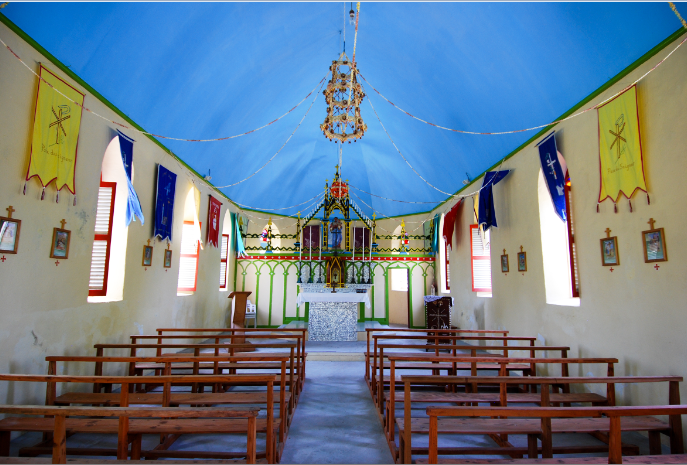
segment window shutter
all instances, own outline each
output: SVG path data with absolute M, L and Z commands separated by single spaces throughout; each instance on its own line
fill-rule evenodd
M 445 281 L 445 285 L 447 290 L 450 290 L 450 260 L 449 249 L 447 245 L 445 247 L 445 264 L 444 271 Z
M 479 233 L 479 229 L 477 225 L 470 225 L 471 237 L 471 253 L 472 275 L 472 290 L 475 292 L 492 292 L 491 273 L 491 262 L 490 251 L 489 230 L 485 234 L 486 246 L 483 246 L 482 239 Z
M 189 292 L 195 292 L 196 288 L 198 264 L 199 252 L 199 243 L 196 236 L 193 221 L 185 221 L 183 226 L 180 255 L 180 263 L 178 283 L 178 291 Z
M 571 271 L 571 288 L 573 298 L 580 297 L 579 277 L 577 263 L 575 237 L 575 233 L 573 211 L 571 191 L 571 184 L 569 176 L 568 178 L 565 187 L 566 212 L 567 216 L 567 227 L 569 251 L 569 259 Z
M 89 296 L 105 296 L 107 292 L 107 283 L 109 263 L 112 228 L 113 215 L 114 211 L 114 202 L 116 191 L 116 183 L 112 182 L 101 182 L 98 195 L 96 215 L 95 232 L 91 266 L 89 281 Z
M 221 250 L 220 254 L 221 258 L 220 269 L 220 289 L 225 289 L 227 286 L 226 280 L 227 278 L 228 254 L 229 250 L 229 236 L 224 233 L 221 237 Z

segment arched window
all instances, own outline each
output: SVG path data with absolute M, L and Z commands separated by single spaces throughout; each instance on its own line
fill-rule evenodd
M 402 228 L 401 224 L 394 229 L 392 236 L 393 236 L 393 239 L 391 240 L 391 244 L 392 254 L 400 254 L 401 247 L 402 245 L 400 237 Z
M 196 192 L 196 188 L 192 187 L 189 191 L 185 202 L 184 211 L 184 219 L 180 251 L 180 260 L 177 295 L 187 295 L 192 294 L 196 291 L 201 231 L 202 224 L 197 221 Z
M 566 210 L 568 221 L 561 220 L 556 214 L 543 173 L 540 168 L 538 178 L 538 191 L 540 223 L 546 296 L 546 303 L 557 305 L 579 306 L 579 282 L 576 278 L 575 254 L 572 217 L 572 209 L 569 202 L 566 206 Z M 566 180 L 570 179 L 566 172 Z M 571 187 L 567 185 L 566 192 Z M 573 290 L 577 291 L 575 296 Z M 566 195 L 566 200 L 570 195 Z
M 103 159 L 100 176 L 100 184 L 98 192 L 95 227 L 89 284 L 88 302 L 105 302 L 122 300 L 125 274 L 125 266 L 128 231 L 126 224 L 126 208 L 128 195 L 127 178 L 122 159 L 118 137 L 114 137 L 106 149 Z M 134 172 L 132 166 L 132 182 Z

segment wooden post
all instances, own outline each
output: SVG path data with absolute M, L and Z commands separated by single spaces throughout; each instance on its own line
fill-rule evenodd
M 55 415 L 54 420 L 53 442 L 52 463 L 57 464 L 66 464 L 66 419 L 65 415 Z
M 404 432 L 405 436 L 404 438 L 403 462 L 404 463 L 412 464 L 412 455 L 411 412 L 411 387 L 409 381 L 405 381 L 404 386 Z
M 267 458 L 269 463 L 276 463 L 273 432 L 274 416 L 274 382 L 269 380 L 267 387 L 267 419 L 266 442 L 266 446 Z
M 428 464 L 438 464 L 438 420 L 436 415 L 431 415 L 429 423 L 429 441 Z
M 616 406 L 615 391 L 615 383 L 607 383 L 607 401 L 609 406 Z M 612 378 L 614 375 L 614 366 L 613 362 L 608 363 L 607 376 Z
M 621 431 L 621 420 L 619 416 L 611 416 L 610 419 L 609 444 L 609 455 L 608 464 L 622 464 L 622 454 Z
M 670 435 L 670 442 L 671 454 L 683 454 L 684 451 L 682 423 L 681 414 L 669 415 Z M 669 381 L 669 405 L 680 405 L 679 381 Z
M 553 453 L 552 442 L 551 419 L 550 417 L 545 418 L 541 417 L 542 441 L 542 458 L 552 458 Z M 541 390 L 541 407 L 549 407 L 550 403 L 549 384 L 542 384 L 540 388 Z
M 246 462 L 249 464 L 256 464 L 256 417 L 251 415 L 248 419 L 247 446 L 247 453 Z M 272 425 L 268 425 L 268 430 L 272 429 Z
M 390 441 L 395 443 L 395 360 L 390 360 L 390 380 L 389 409 L 389 420 L 387 426 L 389 442 Z
M 118 435 L 117 456 L 117 460 L 128 460 L 128 446 L 129 420 L 128 416 L 120 416 L 119 419 Z M 128 383 L 123 383 L 121 387 L 120 396 L 120 407 L 129 407 L 129 394 Z

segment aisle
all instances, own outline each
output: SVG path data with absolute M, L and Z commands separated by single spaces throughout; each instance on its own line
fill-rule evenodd
M 363 378 L 364 362 L 338 362 L 314 361 L 307 363 L 306 381 L 301 399 L 296 409 L 282 458 L 281 463 L 394 463 L 389 450 L 368 389 Z

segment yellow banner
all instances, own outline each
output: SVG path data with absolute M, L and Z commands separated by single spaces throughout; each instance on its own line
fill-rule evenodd
M 599 202 L 609 198 L 616 203 L 622 194 L 627 198 L 631 198 L 637 189 L 647 192 L 643 167 L 643 162 L 638 115 L 636 85 L 628 90 L 609 102 L 598 108 L 600 163 L 600 174 L 601 182 L 599 196 Z
M 75 194 L 75 168 L 78 139 L 82 110 L 75 102 L 83 105 L 84 95 L 69 85 L 57 76 L 41 65 L 40 75 L 45 81 L 39 81 L 37 101 L 34 122 L 30 159 L 26 179 L 37 176 L 42 185 L 45 186 L 56 180 L 57 191 L 66 186 L 71 193 Z

